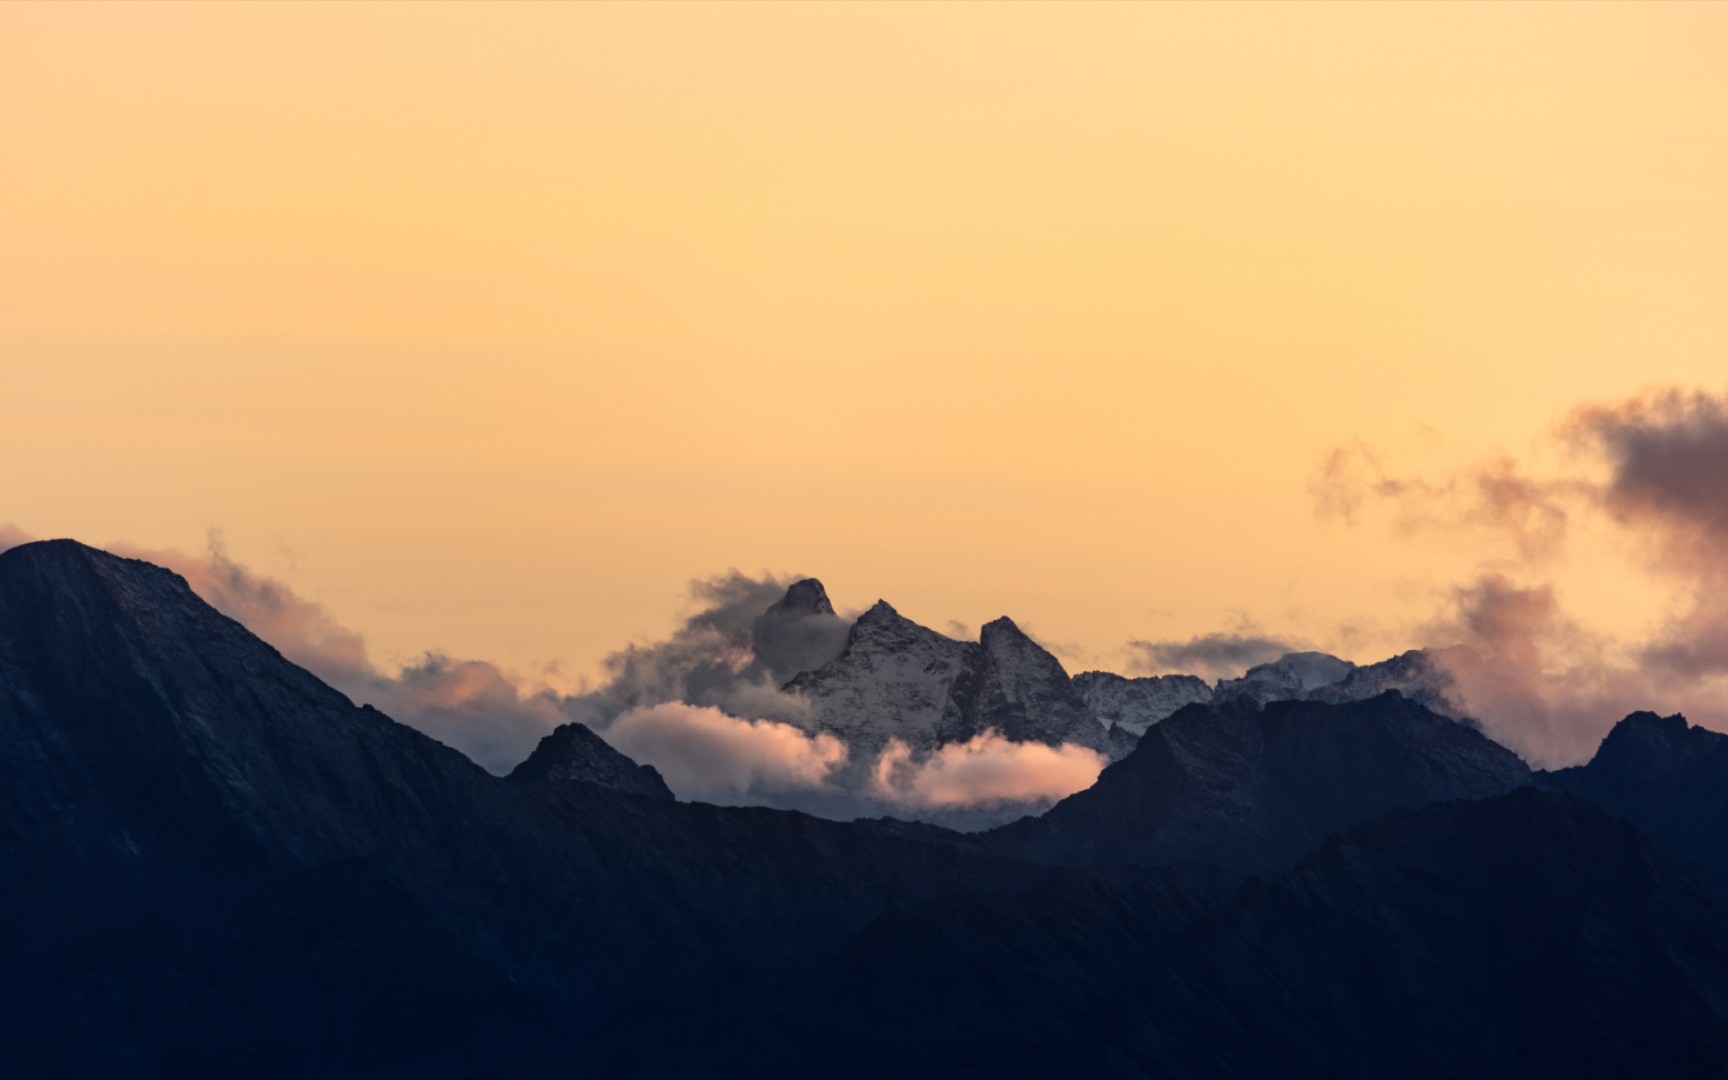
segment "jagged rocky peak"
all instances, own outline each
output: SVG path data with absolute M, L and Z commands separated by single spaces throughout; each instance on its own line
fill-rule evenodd
M 788 588 L 784 597 L 769 608 L 765 614 L 769 616 L 782 615 L 804 616 L 811 615 L 835 615 L 835 610 L 822 583 L 813 577 L 794 581 Z
M 573 722 L 558 727 L 542 739 L 530 756 L 510 773 L 507 779 L 514 782 L 585 782 L 628 793 L 669 800 L 675 796 L 653 766 L 641 765 L 611 746 L 585 725 Z
M 1639 711 L 1630 714 L 1617 723 L 1604 738 L 1598 753 L 1612 755 L 1633 750 L 1671 750 L 1683 744 L 1693 728 L 1682 714 L 1675 714 L 1664 717 L 1650 711 Z
M 1194 675 L 1178 674 L 1132 678 L 1109 672 L 1093 671 L 1074 676 L 1073 685 L 1087 706 L 1101 722 L 1136 736 L 1143 734 L 1147 728 L 1173 714 L 1186 705 L 1209 702 L 1213 696 L 1213 686 Z
M 1115 748 L 1108 737 L 1108 727 L 1090 712 L 1058 659 L 1005 616 L 983 626 L 980 641 L 983 661 L 975 695 L 961 703 L 962 724 L 953 735 L 964 739 L 993 729 L 1016 741 L 1053 745 L 1070 742 L 1108 753 Z
M 752 643 L 755 654 L 768 668 L 776 682 L 782 683 L 803 672 L 814 670 L 833 660 L 846 645 L 850 627 L 836 612 L 821 582 L 813 577 L 792 582 L 783 597 L 774 603 L 755 620 L 752 630 Z
M 811 726 L 837 735 L 851 744 L 855 760 L 878 750 L 894 737 L 920 749 L 935 745 L 943 731 L 953 729 L 960 714 L 956 690 L 965 698 L 976 675 L 979 645 L 957 641 L 906 619 L 885 601 L 878 601 L 852 624 L 843 649 L 833 659 L 790 680 L 786 688 L 802 695 L 812 706 Z
M 1041 674 L 1054 670 L 1061 673 L 1061 679 L 1066 682 L 1068 677 L 1056 657 L 1022 630 L 1007 615 L 988 622 L 981 628 L 980 643 L 985 653 L 1000 665 L 1032 665 L 1040 669 Z
M 895 648 L 916 642 L 933 641 L 953 642 L 952 639 L 912 621 L 901 614 L 885 600 L 879 600 L 858 618 L 852 628 L 848 647 Z
M 993 638 L 1005 642 L 1014 641 L 1029 641 L 1033 640 L 1008 616 L 1004 615 L 988 622 L 981 629 L 981 642 L 988 648 Z

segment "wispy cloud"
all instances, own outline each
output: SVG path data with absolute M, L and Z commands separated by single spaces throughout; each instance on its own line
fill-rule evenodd
M 1130 668 L 1136 674 L 1154 675 L 1173 673 L 1193 674 L 1215 680 L 1239 677 L 1250 667 L 1275 660 L 1288 653 L 1302 651 L 1306 648 L 1300 641 L 1272 636 L 1252 629 L 1214 632 L 1179 640 L 1152 641 L 1136 639 L 1129 642 Z
M 1539 764 L 1566 764 L 1585 758 L 1612 724 L 1633 709 L 1691 712 L 1694 719 L 1721 723 L 1728 710 L 1728 397 L 1667 388 L 1619 402 L 1588 404 L 1573 411 L 1554 432 L 1564 466 L 1543 476 L 1504 452 L 1476 465 L 1438 478 L 1390 477 L 1371 451 L 1358 445 L 1338 449 L 1323 464 L 1314 491 L 1318 513 L 1354 523 L 1370 504 L 1392 505 L 1396 530 L 1476 528 L 1510 539 L 1510 558 L 1449 591 L 1441 611 L 1421 629 L 1428 644 L 1465 643 L 1470 649 L 1445 656 L 1465 704 L 1494 736 Z M 1607 522 L 1648 556 L 1647 566 L 1676 586 L 1679 603 L 1660 627 L 1646 636 L 1613 637 L 1587 633 L 1564 611 L 1548 575 L 1550 560 L 1566 546 L 1570 531 L 1586 519 Z

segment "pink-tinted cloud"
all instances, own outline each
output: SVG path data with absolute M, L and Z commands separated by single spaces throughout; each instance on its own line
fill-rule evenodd
M 1529 474 L 1512 455 L 1500 452 L 1472 466 L 1436 480 L 1417 476 L 1396 476 L 1389 473 L 1379 455 L 1363 443 L 1356 442 L 1333 449 L 1323 459 L 1309 487 L 1318 515 L 1355 524 L 1363 508 L 1377 503 L 1395 508 L 1394 528 L 1405 533 L 1434 529 L 1498 534 L 1510 538 L 1519 557 L 1533 561 L 1557 554 L 1565 541 L 1573 502 L 1589 489 L 1574 478 L 1540 479 Z
M 838 795 L 837 779 L 849 758 L 847 746 L 831 734 L 811 734 L 788 724 L 734 717 L 715 708 L 674 702 L 636 708 L 617 718 L 603 733 L 607 742 L 636 761 L 654 766 L 680 798 L 725 804 L 767 803 L 773 805 L 799 802 L 802 796 Z
M 111 545 L 112 552 L 163 566 L 181 575 L 198 595 L 217 610 L 243 624 L 290 660 L 352 696 L 378 674 L 370 659 L 363 636 L 339 624 L 321 605 L 304 599 L 282 582 L 257 574 L 231 559 L 220 534 L 212 531 L 206 552 L 196 556 L 172 549 L 148 549 L 126 544 Z
M 900 740 L 891 740 L 873 768 L 873 792 L 887 802 L 918 810 L 972 808 L 1000 804 L 1048 804 L 1091 786 L 1108 761 L 1094 750 L 1070 744 L 1051 747 L 1040 743 L 1014 743 L 991 730 L 962 743 L 948 744 L 919 757 Z
M 1431 622 L 1424 635 L 1430 643 L 1465 647 L 1432 649 L 1429 656 L 1452 679 L 1447 694 L 1458 708 L 1481 723 L 1485 733 L 1539 767 L 1570 765 L 1587 758 L 1614 722 L 1633 710 L 1662 701 L 1672 701 L 1639 672 L 1620 663 L 1612 642 L 1587 633 L 1565 614 L 1549 585 L 1522 585 L 1502 573 L 1488 573 L 1450 592 L 1447 609 Z
M 1351 521 L 1371 501 L 1395 505 L 1397 529 L 1474 527 L 1508 536 L 1523 574 L 1540 576 L 1543 560 L 1560 549 L 1571 524 L 1589 515 L 1617 526 L 1679 590 L 1679 604 L 1654 635 L 1618 639 L 1586 634 L 1564 613 L 1552 588 L 1540 581 L 1520 585 L 1504 571 L 1489 572 L 1450 592 L 1443 612 L 1424 629 L 1427 644 L 1465 643 L 1470 648 L 1442 658 L 1468 708 L 1491 734 L 1538 764 L 1569 764 L 1588 756 L 1609 726 L 1633 710 L 1684 711 L 1706 724 L 1728 722 L 1728 397 L 1668 388 L 1623 401 L 1579 407 L 1559 427 L 1559 444 L 1572 454 L 1566 470 L 1539 479 L 1507 454 L 1440 480 L 1390 476 L 1371 451 L 1358 445 L 1338 449 L 1324 461 L 1314 490 L 1319 513 Z

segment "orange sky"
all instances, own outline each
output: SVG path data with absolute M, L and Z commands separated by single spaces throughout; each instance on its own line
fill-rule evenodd
M 1575 405 L 1661 384 L 1723 388 L 1728 326 L 1728 5 L 41 5 L 9 3 L 0 15 L 0 517 L 35 535 L 195 549 L 219 526 L 235 556 L 321 600 L 390 658 L 435 648 L 582 675 L 611 647 L 669 626 L 685 580 L 733 566 L 820 574 L 843 607 L 884 597 L 932 626 L 1011 613 L 1083 665 L 1119 665 L 1124 641 L 1212 631 L 1242 618 L 1369 660 L 1404 644 L 1441 587 L 1504 553 L 1449 538 L 1317 520 L 1308 486 L 1328 450 L 1357 438 L 1421 469 L 1532 446 Z M 1600 622 L 1654 617 L 1643 578 L 1595 561 L 1610 537 L 1554 569 L 1571 609 Z

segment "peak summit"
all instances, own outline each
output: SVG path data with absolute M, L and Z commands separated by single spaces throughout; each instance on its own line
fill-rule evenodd
M 581 781 L 633 794 L 668 800 L 674 796 L 656 769 L 637 763 L 612 747 L 585 725 L 573 722 L 559 726 L 543 738 L 531 755 L 510 774 L 509 779 L 518 782 Z
M 1611 754 L 1635 748 L 1677 747 L 1685 741 L 1691 728 L 1683 715 L 1675 714 L 1665 717 L 1649 711 L 1639 711 L 1628 715 L 1613 727 L 1603 741 L 1601 750 Z
M 816 578 L 804 578 L 794 582 L 789 586 L 785 595 L 768 610 L 769 615 L 833 615 L 835 611 L 822 583 Z
M 1002 616 L 984 625 L 981 629 L 981 640 L 986 641 L 995 637 L 1003 637 L 1011 639 L 1032 640 L 1009 616 Z

